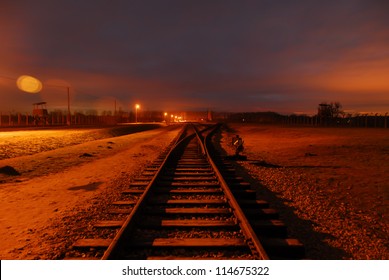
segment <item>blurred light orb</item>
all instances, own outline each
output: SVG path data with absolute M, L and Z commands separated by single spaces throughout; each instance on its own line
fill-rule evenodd
M 18 88 L 23 91 L 30 93 L 37 93 L 41 91 L 42 89 L 42 83 L 37 79 L 31 76 L 25 75 L 23 75 L 19 77 L 16 82 Z

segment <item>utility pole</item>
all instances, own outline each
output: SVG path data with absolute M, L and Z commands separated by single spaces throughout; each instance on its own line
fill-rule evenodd
M 70 87 L 67 87 L 68 107 L 67 123 L 67 125 L 71 126 L 69 125 L 71 125 L 71 120 L 70 105 Z

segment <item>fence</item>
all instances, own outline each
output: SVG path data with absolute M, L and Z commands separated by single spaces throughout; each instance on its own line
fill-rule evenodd
M 325 118 L 317 116 L 284 116 L 280 121 L 285 124 L 296 125 L 301 125 L 331 127 L 355 127 L 384 128 L 388 128 L 388 115 L 380 115 L 365 115 L 340 118 L 342 117 Z
M 0 113 L 0 127 L 30 126 L 53 126 L 76 125 L 112 125 L 122 122 L 127 121 L 121 116 L 109 116 L 87 115 L 77 113 L 70 116 L 69 121 L 67 115 L 60 112 L 53 112 L 43 117 L 39 117 L 31 115 L 32 114 L 10 113 L 8 114 Z
M 258 113 L 233 113 L 228 115 L 225 119 L 226 121 L 248 123 L 275 124 L 302 126 L 332 127 L 355 127 L 384 128 L 388 128 L 389 124 L 389 117 L 387 112 L 385 115 L 374 114 L 376 115 L 366 115 L 368 114 L 345 117 L 335 117 L 329 118 L 316 116 L 296 115 L 281 115 L 270 112 L 260 112 Z
M 328 118 L 316 116 L 296 115 L 282 115 L 271 112 L 259 112 L 255 113 L 214 113 L 214 120 L 219 121 L 270 124 L 328 127 L 362 127 L 389 128 L 389 118 L 388 114 L 382 115 L 377 114 L 373 115 L 360 115 L 348 117 Z M 39 118 L 35 117 L 31 114 L 11 113 L 5 114 L 0 112 L 0 127 L 29 126 L 61 126 L 68 125 L 68 117 L 66 113 L 60 112 L 51 112 L 43 118 Z M 135 116 L 132 112 L 114 115 L 88 115 L 80 113 L 76 113 L 70 116 L 69 125 L 114 125 L 118 123 L 131 122 L 135 121 Z M 138 115 L 137 121 L 141 122 L 160 122 L 164 120 L 162 112 L 144 112 Z

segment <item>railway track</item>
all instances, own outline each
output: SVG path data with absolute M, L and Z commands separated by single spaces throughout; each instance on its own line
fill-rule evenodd
M 100 250 L 101 259 L 298 259 L 304 257 L 304 247 L 298 240 L 288 238 L 286 225 L 279 220 L 277 211 L 270 208 L 267 202 L 257 199 L 255 191 L 250 189 L 250 185 L 235 175 L 232 165 L 220 158 L 213 148 L 211 138 L 216 126 L 202 127 L 187 125 L 175 142 L 155 161 L 143 171 L 142 175 L 135 179 L 122 194 L 123 199 L 113 203 L 109 212 L 111 219 L 95 223 L 95 228 L 106 233 L 107 238 L 80 239 L 72 245 L 74 249 L 88 251 Z

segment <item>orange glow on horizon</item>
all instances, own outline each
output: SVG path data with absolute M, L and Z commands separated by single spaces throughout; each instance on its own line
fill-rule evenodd
M 376 53 L 381 53 L 385 51 L 380 45 L 376 45 L 372 46 L 366 46 L 360 47 L 355 50 L 351 51 L 340 60 L 335 63 L 328 69 L 315 76 L 311 76 L 306 80 L 301 81 L 301 83 L 307 83 L 324 90 L 348 92 L 365 92 L 368 94 L 374 92 L 376 93 L 385 92 L 386 95 L 389 90 L 388 76 L 389 66 L 389 58 L 383 57 L 377 57 Z M 316 66 L 320 68 L 320 63 Z
M 366 69 L 363 71 L 359 71 L 351 69 L 343 69 L 343 71 L 338 71 L 325 75 L 318 77 L 314 83 L 323 88 L 329 90 L 338 90 L 346 92 L 364 92 L 368 93 L 375 92 L 386 92 L 389 90 L 389 86 L 387 72 L 379 69 Z

